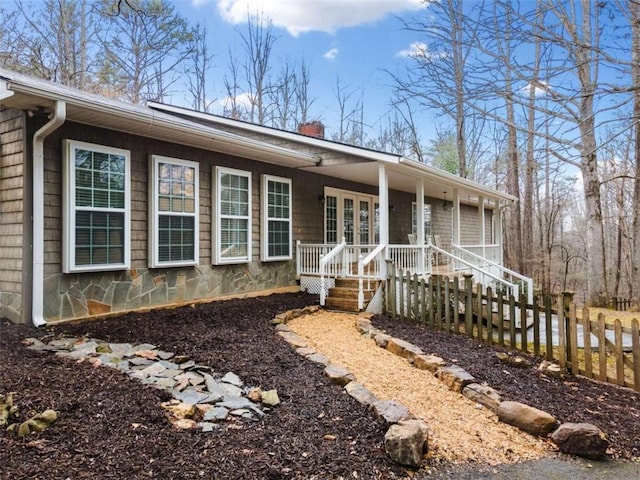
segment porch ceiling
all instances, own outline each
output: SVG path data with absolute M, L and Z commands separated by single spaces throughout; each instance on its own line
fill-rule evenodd
M 401 165 L 394 165 L 388 164 L 387 169 L 390 189 L 416 194 L 417 182 L 420 178 L 424 183 L 426 196 L 440 199 L 444 198 L 444 191 L 448 201 L 452 201 L 454 188 L 458 189 L 460 201 L 465 204 L 477 205 L 479 194 L 488 200 L 510 200 L 509 196 L 483 188 L 474 188 L 459 182 L 457 177 L 450 179 L 435 176 L 429 172 L 411 168 Z M 355 164 L 306 166 L 304 170 L 368 185 L 378 186 L 378 162 L 364 162 Z M 492 205 L 486 205 L 489 209 Z

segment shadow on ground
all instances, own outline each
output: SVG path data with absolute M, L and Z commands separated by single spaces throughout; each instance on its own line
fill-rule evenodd
M 443 480 L 447 479 L 466 480 L 480 480 L 484 479 L 501 480 L 532 480 L 536 479 L 555 480 L 594 480 L 635 479 L 640 478 L 640 462 L 606 460 L 602 461 L 591 461 L 563 456 L 552 458 L 547 458 L 523 463 L 490 467 L 486 466 L 472 466 L 466 465 L 458 467 L 449 466 L 442 469 L 426 469 L 418 473 L 413 479 L 420 480 Z

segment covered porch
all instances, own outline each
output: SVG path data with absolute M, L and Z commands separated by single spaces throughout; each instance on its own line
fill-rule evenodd
M 409 159 L 397 157 L 396 162 L 378 161 L 352 163 L 335 161 L 310 167 L 313 171 L 359 184 L 378 187 L 367 192 L 326 186 L 319 200 L 323 205 L 323 237 L 321 241 L 312 243 L 298 241 L 296 247 L 296 273 L 301 282 L 301 288 L 320 295 L 320 302 L 323 306 L 330 291 L 342 279 L 350 279 L 349 289 L 357 291 L 357 310 L 363 310 L 375 291 L 379 280 L 386 278 L 388 268 L 393 268 L 419 276 L 472 274 L 478 280 L 516 294 L 529 279 L 504 268 L 502 262 L 502 209 L 512 203 L 513 197 Z

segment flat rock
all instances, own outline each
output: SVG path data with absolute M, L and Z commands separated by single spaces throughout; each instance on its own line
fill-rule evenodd
M 283 323 L 279 323 L 281 324 L 277 324 L 275 328 L 276 332 L 293 332 L 293 330 L 287 325 Z
M 182 402 L 176 404 L 171 402 L 166 402 L 160 405 L 170 412 L 177 419 L 190 418 L 194 415 L 196 410 L 193 404 Z
M 300 347 L 302 348 L 298 348 L 294 351 L 300 355 L 305 357 L 313 354 L 318 352 L 313 348 L 311 347 Z
M 498 407 L 502 400 L 498 392 L 489 386 L 476 383 L 468 384 L 462 391 L 462 394 L 466 397 L 484 406 L 494 412 L 497 412 Z
M 149 377 L 147 380 L 151 382 L 156 386 L 159 388 L 162 388 L 167 390 L 171 390 L 175 386 L 176 382 L 175 380 L 171 378 L 161 377 Z
M 143 344 L 136 345 L 132 347 L 133 353 L 145 350 L 157 350 L 158 347 L 152 344 L 147 343 L 143 343 Z
M 143 375 L 148 377 L 149 376 L 156 376 L 166 370 L 164 366 L 157 362 L 152 363 L 152 364 L 141 370 L 140 370 Z
M 249 399 L 245 397 L 241 397 L 225 396 L 222 402 L 218 402 L 215 406 L 224 407 L 231 410 L 246 408 L 250 408 L 256 406 Z
M 561 367 L 558 364 L 545 360 L 540 363 L 537 369 L 545 375 L 556 378 L 561 378 L 563 374 Z
M 385 435 L 385 450 L 393 461 L 400 464 L 413 467 L 420 467 L 423 456 L 427 448 L 428 432 L 428 428 L 425 422 L 421 420 L 405 420 L 391 426 Z
M 436 376 L 451 390 L 456 392 L 460 392 L 468 385 L 476 382 L 475 378 L 472 375 L 462 368 L 456 365 L 452 365 L 450 366 L 441 368 L 436 372 Z
M 203 420 L 208 421 L 215 420 L 213 421 L 220 420 L 224 420 L 228 417 L 229 411 L 228 409 L 220 406 L 215 406 L 207 411 L 203 416 Z
M 172 358 L 175 354 L 171 352 L 161 351 L 163 350 L 158 350 L 157 353 L 158 358 L 159 358 L 162 360 L 168 360 Z
M 219 425 L 209 422 L 199 422 L 197 425 L 198 429 L 199 427 L 203 433 L 206 433 L 211 432 L 215 429 L 219 428 Z
M 179 392 L 174 389 L 172 392 L 173 399 L 174 398 L 188 404 L 194 405 L 198 403 L 205 403 L 209 398 L 210 394 L 201 392 L 189 388 Z
M 224 383 L 230 384 L 238 387 L 242 387 L 243 386 L 243 382 L 237 375 L 232 372 L 227 372 L 221 379 L 220 381 Z
M 137 357 L 133 356 L 128 360 L 131 365 L 147 366 L 152 364 L 153 362 L 154 364 L 153 360 L 141 357 Z
M 391 352 L 397 355 L 407 359 L 411 364 L 417 355 L 423 355 L 424 353 L 420 348 L 410 343 L 403 340 L 392 337 L 390 337 L 387 344 L 386 348 Z
M 439 369 L 445 366 L 445 361 L 441 357 L 434 355 L 416 355 L 413 363 L 416 368 L 423 370 L 427 370 L 432 372 L 436 372 Z
M 308 346 L 306 340 L 302 337 L 292 332 L 284 332 L 278 332 L 278 336 L 279 335 L 286 341 L 295 348 L 304 347 Z
M 374 394 L 360 383 L 353 381 L 345 385 L 345 390 L 349 395 L 360 403 L 366 405 L 371 405 L 378 400 Z
M 342 386 L 344 386 L 350 382 L 356 380 L 355 376 L 345 368 L 334 364 L 330 364 L 325 367 L 324 372 L 324 376 L 328 378 L 332 383 Z
M 496 356 L 501 362 L 514 367 L 521 368 L 526 368 L 531 366 L 530 362 L 521 356 L 509 354 L 505 352 L 497 352 Z
M 594 425 L 586 423 L 564 423 L 551 435 L 552 440 L 558 447 L 561 452 L 586 458 L 596 460 L 600 459 L 604 457 L 609 444 L 603 431 Z
M 329 365 L 330 361 L 330 359 L 324 355 L 320 353 L 315 353 L 311 354 L 306 357 L 309 361 L 316 363 L 321 364 L 325 366 Z
M 407 407 L 397 402 L 390 400 L 378 400 L 372 404 L 374 410 L 378 416 L 382 418 L 388 423 L 397 423 L 403 420 L 407 420 L 411 419 L 411 413 Z
M 374 327 L 373 327 L 371 322 L 370 319 L 359 317 L 356 321 L 356 327 L 359 332 L 365 335 L 369 335 Z
M 72 348 L 80 339 L 76 338 L 60 338 L 52 340 L 48 343 L 48 346 L 57 349 L 64 350 L 68 350 Z M 31 339 L 41 343 L 43 343 L 36 339 Z
M 197 427 L 197 422 L 191 419 L 183 418 L 185 419 L 180 419 L 173 422 L 172 423 L 173 427 L 177 429 L 193 429 Z
M 134 355 L 133 349 L 131 344 L 127 343 L 108 343 L 110 350 L 111 348 L 111 353 L 116 356 L 123 358 L 129 357 Z
M 498 417 L 500 421 L 516 427 L 530 434 L 545 437 L 556 428 L 557 422 L 555 418 L 546 412 L 518 402 L 510 401 L 505 401 L 499 404 L 497 411 Z

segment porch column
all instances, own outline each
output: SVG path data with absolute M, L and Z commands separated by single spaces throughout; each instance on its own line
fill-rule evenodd
M 482 247 L 482 256 L 486 259 L 486 249 L 485 247 L 486 243 L 485 238 L 486 240 L 485 233 L 485 217 L 484 200 L 484 196 L 479 196 L 478 201 L 478 210 L 480 227 L 479 230 L 480 240 L 480 244 Z
M 460 203 L 459 192 L 457 188 L 453 188 L 453 235 L 452 242 L 457 245 L 461 245 L 460 238 Z
M 494 209 L 494 230 L 495 238 L 494 240 L 498 245 L 499 264 L 504 266 L 503 257 L 503 240 L 502 223 L 503 225 L 502 216 L 502 206 L 499 200 L 496 203 L 497 208 Z
M 385 166 L 383 163 L 379 163 L 378 168 L 379 180 L 378 178 L 379 190 L 379 226 L 380 230 L 379 234 L 380 244 L 385 245 L 389 245 L 389 203 L 388 180 L 388 174 Z M 380 276 L 385 279 L 387 274 L 386 269 L 387 265 L 386 262 L 381 262 L 380 269 Z
M 425 232 L 424 229 L 424 184 L 422 180 L 418 180 L 416 184 L 416 211 L 417 219 L 416 217 L 417 232 L 416 230 L 417 237 L 416 241 L 417 245 L 424 245 Z
M 418 180 L 416 186 L 416 224 L 417 228 L 416 233 L 417 237 L 416 242 L 420 247 L 418 254 L 418 273 L 424 273 L 425 259 L 424 238 L 425 240 L 424 221 L 424 181 Z

